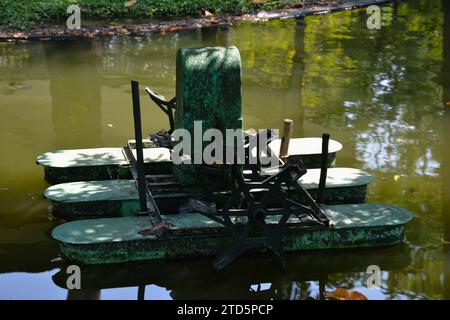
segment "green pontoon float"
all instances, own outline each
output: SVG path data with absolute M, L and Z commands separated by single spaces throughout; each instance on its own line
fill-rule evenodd
M 116 179 L 114 180 L 92 181 L 82 181 L 66 183 L 51 186 L 45 190 L 43 194 L 52 204 L 52 216 L 71 220 L 131 216 L 135 216 L 139 209 L 139 194 L 134 180 Z M 329 168 L 327 174 L 324 197 L 324 204 L 350 204 L 365 203 L 367 187 L 373 180 L 373 176 L 363 171 L 352 168 Z M 183 187 L 173 175 L 149 175 L 145 179 L 160 210 L 168 214 L 177 213 L 180 207 L 192 197 L 201 195 L 201 187 Z M 300 178 L 301 185 L 315 198 L 319 189 L 321 169 L 308 169 L 307 173 Z M 294 198 L 297 194 L 296 188 L 288 190 Z
M 115 180 L 106 186 L 100 182 L 66 184 L 47 189 L 45 196 L 55 203 L 81 203 L 84 190 L 85 198 L 99 201 L 95 217 L 103 216 L 101 208 L 106 194 L 114 194 L 111 206 L 114 216 L 129 215 L 115 218 L 87 219 L 65 223 L 55 228 L 52 233 L 53 238 L 59 242 L 62 254 L 67 260 L 82 264 L 122 263 L 158 259 L 218 255 L 214 263 L 216 269 L 221 270 L 247 251 L 268 249 L 274 262 L 281 268 L 286 268 L 282 253 L 303 250 L 326 249 L 330 250 L 394 246 L 403 242 L 406 223 L 413 218 L 408 211 L 392 205 L 368 204 L 324 205 L 327 194 L 333 190 L 333 183 L 345 188 L 345 178 L 340 175 L 350 173 L 352 184 L 359 179 L 366 185 L 372 178 L 357 170 L 330 168 L 330 138 L 326 134 L 322 137 L 320 151 L 320 169 L 308 172 L 301 156 L 290 157 L 280 168 L 268 175 L 259 161 L 255 164 L 221 163 L 172 166 L 172 174 L 177 183 L 189 189 L 194 181 L 199 194 L 190 193 L 180 196 L 186 202 L 179 213 L 167 212 L 178 206 L 174 197 L 167 198 L 169 203 L 163 204 L 166 193 L 161 191 L 155 192 L 155 185 L 162 183 L 146 178 L 144 155 L 147 148 L 143 148 L 138 82 L 132 81 L 132 87 L 135 128 L 135 142 L 121 149 L 133 180 Z M 220 48 L 180 49 L 177 56 L 177 87 L 176 102 L 161 104 L 168 113 L 175 107 L 175 116 L 169 116 L 172 129 L 182 128 L 192 131 L 194 119 L 203 121 L 205 128 L 235 129 L 242 128 L 240 84 L 241 65 L 239 52 L 236 47 Z M 271 144 L 286 144 L 285 135 L 280 142 L 272 140 Z M 257 134 L 257 139 L 263 139 L 268 131 Z M 251 154 L 249 146 L 245 145 L 246 154 Z M 257 149 L 258 158 L 262 156 L 261 150 Z
M 121 148 L 105 147 L 103 148 L 77 149 L 69 150 L 59 150 L 45 153 L 37 157 L 36 163 L 44 167 L 45 180 L 52 184 L 77 181 L 107 180 L 116 179 L 130 179 L 131 175 L 130 168 Z M 144 149 L 144 156 L 145 170 L 146 174 L 166 174 L 171 173 L 172 167 L 172 162 L 170 159 L 170 150 L 167 148 L 161 148 L 153 147 Z
M 122 148 L 114 147 L 105 147 L 101 148 L 79 149 L 59 150 L 45 153 L 37 157 L 36 163 L 44 167 L 45 180 L 52 184 L 58 184 L 67 182 L 86 181 L 121 179 L 131 179 L 130 167 L 122 151 Z M 170 156 L 170 149 L 166 147 L 160 147 L 154 142 L 148 139 L 144 141 L 144 152 L 145 174 L 149 175 L 154 174 L 171 174 L 173 165 Z M 321 138 L 296 138 L 291 140 L 292 145 L 289 150 L 291 156 L 297 156 L 302 158 L 307 168 L 318 168 L 320 165 L 321 150 L 320 152 Z M 329 167 L 335 166 L 336 153 L 342 149 L 342 145 L 338 142 L 330 139 Z M 277 139 L 268 146 L 274 150 L 279 150 L 280 139 Z

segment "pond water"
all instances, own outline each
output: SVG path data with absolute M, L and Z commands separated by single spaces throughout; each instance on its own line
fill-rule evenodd
M 290 299 L 319 298 L 321 292 L 341 287 L 360 291 L 371 299 L 450 299 L 450 248 L 446 241 L 450 241 L 450 129 L 450 6 L 437 1 L 415 0 L 382 7 L 382 30 L 368 30 L 366 26 L 367 14 L 362 10 L 307 17 L 304 25 L 288 20 L 151 36 L 147 38 L 117 37 L 93 41 L 0 43 L 0 146 L 2 157 L 0 164 L 0 299 L 74 299 L 82 297 L 96 299 L 259 298 Z M 243 67 L 243 114 L 246 128 L 280 128 L 283 117 L 295 120 L 294 135 L 298 137 L 319 136 L 325 131 L 345 146 L 337 156 L 337 165 L 365 169 L 377 178 L 369 188 L 369 202 L 396 204 L 411 211 L 415 218 L 407 227 L 405 245 L 393 248 L 350 252 L 321 252 L 292 254 L 287 257 L 288 272 L 282 274 L 262 256 L 244 257 L 220 274 L 212 270 L 212 259 L 165 261 L 124 266 L 101 266 L 87 270 L 84 290 L 68 292 L 59 279 L 64 272 L 54 260 L 59 254 L 57 245 L 50 237 L 51 230 L 60 222 L 48 220 L 48 202 L 40 196 L 47 185 L 43 178 L 43 169 L 35 165 L 36 155 L 56 149 L 121 146 L 133 135 L 130 80 L 135 79 L 172 99 L 175 89 L 175 57 L 178 47 L 237 45 L 241 51 Z M 166 117 L 143 96 L 143 126 L 148 133 L 167 127 Z M 382 272 L 381 288 L 365 288 L 366 270 L 371 263 L 380 265 Z

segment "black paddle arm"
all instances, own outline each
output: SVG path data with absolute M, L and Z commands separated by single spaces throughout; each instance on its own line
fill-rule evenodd
M 168 116 L 169 120 L 170 130 L 167 132 L 170 134 L 173 132 L 174 128 L 174 110 L 176 110 L 176 97 L 175 97 L 169 101 L 166 100 L 165 97 L 159 94 L 147 86 L 145 89 L 149 96 L 156 105 Z

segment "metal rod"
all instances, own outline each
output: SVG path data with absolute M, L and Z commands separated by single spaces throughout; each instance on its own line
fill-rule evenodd
M 319 300 L 325 300 L 326 298 L 326 279 L 319 279 Z
M 142 285 L 138 286 L 138 291 L 137 300 L 145 300 L 145 291 L 146 287 L 145 285 Z
M 168 107 L 168 111 L 169 123 L 170 128 L 168 133 L 172 134 L 174 130 L 174 123 L 173 108 L 170 104 Z
M 284 124 L 283 133 L 281 141 L 280 148 L 279 156 L 282 161 L 286 162 L 289 156 L 289 145 L 293 130 L 293 124 L 294 126 L 293 120 L 289 119 L 284 119 Z
M 146 196 L 146 187 L 144 170 L 143 151 L 142 135 L 141 120 L 140 105 L 139 88 L 139 82 L 132 80 L 131 83 L 132 95 L 133 107 L 134 127 L 135 131 L 136 153 L 138 184 L 140 210 L 142 214 L 148 212 Z
M 329 145 L 330 135 L 326 133 L 324 133 L 322 137 L 322 145 L 321 170 L 320 174 L 319 187 L 317 199 L 317 203 L 322 204 L 324 200 L 324 196 L 326 184 L 327 173 L 328 163 L 328 159 Z

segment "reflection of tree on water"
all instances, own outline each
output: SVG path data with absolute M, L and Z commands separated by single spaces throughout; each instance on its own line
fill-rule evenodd
M 95 42 L 85 41 L 72 41 L 56 42 L 44 42 L 44 47 L 49 71 L 50 91 L 52 99 L 52 117 L 55 133 L 55 147 L 59 148 L 90 147 L 98 147 L 101 143 L 101 48 Z
M 284 101 L 288 118 L 291 114 L 295 114 L 295 136 L 300 137 L 304 137 L 305 135 L 304 129 L 305 115 L 305 111 L 302 102 L 302 95 L 304 83 L 305 63 L 304 64 L 305 52 L 305 36 L 306 22 L 302 19 L 297 21 L 295 37 L 295 54 L 292 60 L 293 65 L 291 71 L 290 83 L 289 90 L 287 95 L 288 97 L 286 101 Z
M 444 241 L 450 242 L 450 156 L 450 1 L 446 0 L 442 0 L 443 11 L 444 13 L 443 36 L 443 55 L 442 80 L 444 115 L 442 119 L 442 146 L 441 169 L 442 193 L 442 216 L 444 223 L 444 232 L 443 237 Z M 443 267 L 444 279 L 444 299 L 450 299 L 450 245 L 444 245 L 444 251 L 443 249 L 444 259 Z
M 295 136 L 303 136 L 303 109 L 301 103 L 304 69 L 304 50 L 305 24 L 297 25 L 295 20 L 275 21 L 261 24 L 256 27 L 252 24 L 240 25 L 230 30 L 227 44 L 235 45 L 240 49 L 243 67 L 243 107 L 246 127 L 256 129 L 265 127 L 280 128 L 280 121 L 284 118 L 290 118 L 294 120 Z
M 379 100 L 386 103 L 385 109 L 389 110 L 391 120 L 385 124 L 374 123 L 373 127 L 380 132 L 374 136 L 382 137 L 389 136 L 390 140 L 379 144 L 379 146 L 389 146 L 393 149 L 386 153 L 388 162 L 382 168 L 388 172 L 403 174 L 397 188 L 392 187 L 393 183 L 391 176 L 386 182 L 378 183 L 387 190 L 392 190 L 392 194 L 380 193 L 380 197 L 385 201 L 396 198 L 397 202 L 416 213 L 416 217 L 409 226 L 407 238 L 411 246 L 413 261 L 409 269 L 389 273 L 388 281 L 392 287 L 402 287 L 414 292 L 425 294 L 429 298 L 440 298 L 448 296 L 448 284 L 442 287 L 443 272 L 448 274 L 448 264 L 442 268 L 441 261 L 447 258 L 440 251 L 441 226 L 441 204 L 446 212 L 445 198 L 449 188 L 443 190 L 443 198 L 439 197 L 437 182 L 441 180 L 446 186 L 449 176 L 445 177 L 445 162 L 448 157 L 449 146 L 441 148 L 437 139 L 440 133 L 445 141 L 447 125 L 441 126 L 442 107 L 440 100 L 440 88 L 437 80 L 442 71 L 448 75 L 450 71 L 441 70 L 450 59 L 445 58 L 445 43 L 448 43 L 448 23 L 443 29 L 441 7 L 418 1 L 413 3 L 399 5 L 399 11 L 404 13 L 397 18 L 396 30 L 388 34 L 389 42 L 398 45 L 387 51 L 391 53 L 384 57 L 385 64 L 391 64 L 394 77 L 388 77 L 386 83 L 391 90 L 392 105 L 388 100 Z M 414 15 L 415 11 L 434 12 L 426 16 Z M 442 66 L 441 49 L 444 45 L 444 66 Z M 418 18 L 414 21 L 407 20 L 412 14 Z M 405 15 L 405 7 L 409 7 L 410 15 Z M 443 7 L 444 14 L 448 17 L 448 8 Z M 425 37 L 433 29 L 432 37 Z M 439 159 L 442 163 L 439 171 Z M 364 148 L 367 141 L 362 144 Z M 371 154 L 366 158 L 370 160 Z
M 116 88 L 122 86 L 131 79 L 135 79 L 141 81 L 143 85 L 147 85 L 164 95 L 172 97 L 174 93 L 175 81 L 175 65 L 176 51 L 178 47 L 188 46 L 188 41 L 182 41 L 177 34 L 169 34 L 164 36 L 158 35 L 154 35 L 145 38 L 137 37 L 115 37 L 103 39 L 103 76 L 104 84 Z M 182 40 L 187 40 L 183 36 Z M 186 37 L 188 40 L 192 37 Z
M 25 42 L 23 43 L 1 43 L 0 48 L 0 80 L 6 80 L 12 77 L 21 77 L 25 79 L 46 79 L 46 70 L 42 68 L 43 63 L 42 50 L 40 43 L 35 43 Z
M 437 169 L 439 165 L 436 158 L 439 153 L 433 142 L 437 136 L 429 129 L 437 127 L 436 111 L 440 106 L 436 98 L 439 94 L 439 88 L 433 79 L 440 73 L 440 37 L 427 38 L 426 34 L 430 29 L 439 34 L 442 29 L 436 16 L 440 15 L 438 6 L 429 8 L 420 3 L 413 4 L 402 4 L 398 11 L 402 12 L 407 5 L 411 12 L 407 15 L 400 15 L 392 20 L 397 22 L 391 27 L 383 27 L 377 40 L 374 78 L 371 84 L 373 95 L 366 105 L 368 116 L 372 118 L 368 123 L 368 131 L 359 133 L 358 138 L 361 142 L 359 148 L 359 155 L 368 167 L 380 169 L 387 172 L 396 170 L 398 174 L 407 173 L 413 173 L 418 176 L 437 176 Z M 435 13 L 412 21 L 408 17 L 427 9 L 431 10 Z
M 350 157 L 349 162 L 353 166 L 376 170 L 377 179 L 369 188 L 369 200 L 375 202 L 394 203 L 407 208 L 416 214 L 416 219 L 407 227 L 407 241 L 412 245 L 413 264 L 408 269 L 386 273 L 386 283 L 393 296 L 398 288 L 430 297 L 440 297 L 442 293 L 440 283 L 442 255 L 439 249 L 441 234 L 439 229 L 440 215 L 439 193 L 435 191 L 441 152 L 438 141 L 441 118 L 437 116 L 441 111 L 440 90 L 437 79 L 441 72 L 442 18 L 441 7 L 425 0 L 406 3 L 402 2 L 391 9 L 387 6 L 383 8 L 383 26 L 381 30 L 367 30 L 365 24 L 367 17 L 364 11 L 329 15 L 321 17 L 307 17 L 308 29 L 315 31 L 306 33 L 305 85 L 302 93 L 306 116 L 331 131 L 336 127 L 336 137 L 345 143 L 343 154 Z M 395 174 L 402 175 L 399 182 L 393 180 Z M 338 158 L 340 166 L 343 158 L 341 154 Z
M 45 62 L 42 51 L 43 51 L 41 43 L 26 43 L 0 43 L 0 95 L 15 95 L 32 88 L 30 80 L 46 80 L 47 76 L 47 71 L 45 67 Z
M 393 8 L 387 6 L 383 8 L 383 27 L 379 30 L 368 30 L 365 26 L 367 16 L 363 10 L 358 14 L 354 12 L 342 14 L 308 18 L 308 24 L 315 32 L 307 33 L 306 44 L 307 57 L 306 64 L 308 72 L 303 96 L 307 115 L 316 119 L 325 127 L 348 128 L 345 140 L 345 150 L 351 150 L 353 140 L 356 150 L 355 155 L 365 168 L 387 171 L 400 169 L 405 172 L 417 171 L 421 175 L 436 174 L 438 164 L 435 159 L 435 151 L 430 143 L 423 148 L 416 147 L 423 141 L 429 141 L 435 138 L 429 129 L 435 124 L 436 96 L 440 91 L 432 77 L 439 74 L 440 36 L 427 37 L 430 30 L 436 30 L 435 34 L 439 35 L 441 26 L 436 16 L 440 15 L 439 8 L 419 1 L 413 3 L 403 3 Z M 434 13 L 429 15 L 420 15 L 428 10 Z M 406 149 L 410 156 L 402 157 Z M 416 18 L 411 22 L 411 15 Z

